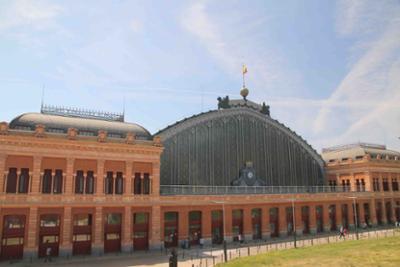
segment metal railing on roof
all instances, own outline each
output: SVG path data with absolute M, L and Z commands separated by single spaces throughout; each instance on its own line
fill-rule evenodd
M 41 107 L 41 113 L 46 114 L 65 116 L 70 116 L 84 118 L 100 119 L 102 120 L 115 121 L 124 122 L 124 114 L 122 113 L 117 113 L 101 111 L 89 110 L 77 108 L 67 107 L 60 107 L 49 105 L 44 105 L 44 103 Z
M 163 195 L 236 195 L 259 194 L 302 194 L 325 193 L 334 193 L 351 192 L 349 186 L 279 186 L 212 186 L 190 185 L 160 185 L 160 194 Z M 364 192 L 366 191 L 356 191 L 356 193 Z

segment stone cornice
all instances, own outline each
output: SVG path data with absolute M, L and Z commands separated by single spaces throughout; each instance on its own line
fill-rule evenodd
M 40 138 L 25 136 L 19 136 L 15 135 L 11 136 L 2 135 L 0 138 L 0 143 L 1 149 L 5 151 L 10 150 L 15 150 L 15 146 L 21 151 L 36 154 L 37 149 L 46 149 L 52 151 L 57 154 L 61 152 L 64 154 L 68 151 L 76 153 L 78 151 L 84 152 L 107 153 L 116 154 L 114 153 L 131 154 L 135 154 L 160 155 L 163 149 L 162 147 L 153 145 L 153 142 L 147 142 L 131 144 L 121 143 L 100 143 L 96 141 L 78 140 L 73 140 L 46 138 Z
M 55 206 L 65 205 L 78 206 L 94 206 L 98 205 L 105 206 L 125 205 L 136 206 L 147 206 L 151 205 L 174 206 L 197 205 L 222 205 L 214 203 L 217 201 L 222 201 L 227 205 L 244 205 L 251 204 L 270 205 L 277 204 L 281 205 L 286 203 L 290 204 L 290 199 L 295 199 L 297 203 L 308 202 L 327 202 L 331 201 L 337 203 L 339 199 L 344 202 L 348 201 L 347 196 L 357 196 L 358 201 L 361 200 L 368 201 L 374 198 L 387 198 L 400 197 L 400 192 L 349 192 L 347 193 L 327 193 L 305 194 L 283 194 L 247 195 L 223 195 L 219 196 L 197 195 L 161 196 L 143 195 L 135 196 L 131 195 L 113 196 L 88 196 L 66 195 L 52 195 L 32 194 L 24 195 L 0 193 L 0 204 L 4 207 L 8 207 L 26 205 Z

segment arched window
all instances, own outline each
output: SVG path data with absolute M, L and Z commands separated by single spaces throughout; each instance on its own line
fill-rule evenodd
M 19 187 L 18 192 L 21 193 L 28 193 L 29 183 L 29 169 L 27 168 L 23 168 L 22 167 L 21 172 L 19 179 Z
M 83 194 L 84 188 L 84 174 L 82 170 L 78 170 L 80 171 L 77 171 L 75 182 L 75 193 L 78 194 Z
M 57 194 L 61 194 L 62 192 L 63 178 L 63 174 L 62 170 L 58 169 L 55 171 L 54 182 L 53 189 L 53 193 Z
M 113 172 L 107 172 L 106 178 L 105 181 L 105 194 L 113 194 Z
M 118 194 L 122 194 L 123 192 L 123 173 L 121 172 L 117 172 L 116 176 L 115 185 L 115 193 Z
M 134 182 L 134 194 L 141 194 L 141 180 L 140 173 L 135 173 Z
M 143 184 L 143 194 L 150 194 L 150 178 L 148 173 L 144 173 Z
M 93 171 L 89 171 L 87 172 L 86 181 L 86 191 L 85 189 L 86 194 L 93 194 L 94 192 L 94 176 Z
M 7 182 L 6 193 L 16 193 L 17 181 L 17 169 L 15 168 L 9 168 L 9 171 L 7 177 Z
M 52 171 L 49 169 L 45 169 L 44 172 L 42 183 L 42 193 L 51 193 L 52 177 Z

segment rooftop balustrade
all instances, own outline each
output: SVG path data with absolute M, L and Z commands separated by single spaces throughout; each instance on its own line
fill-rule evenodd
M 212 186 L 190 185 L 160 185 L 160 194 L 163 195 L 236 195 L 259 194 L 304 194 L 327 193 L 340 193 L 344 192 L 361 193 L 366 191 L 351 191 L 350 187 L 336 186 Z

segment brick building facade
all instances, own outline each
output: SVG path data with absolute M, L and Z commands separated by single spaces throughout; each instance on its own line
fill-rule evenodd
M 174 246 L 187 239 L 194 246 L 202 238 L 206 244 L 219 243 L 224 239 L 234 241 L 240 233 L 246 239 L 269 239 L 292 234 L 294 229 L 298 234 L 315 234 L 337 230 L 341 224 L 352 229 L 356 219 L 360 226 L 367 224 L 371 226 L 388 224 L 400 219 L 400 193 L 397 186 L 400 176 L 400 153 L 387 150 L 383 147 L 360 144 L 356 146 L 327 150 L 322 155 L 325 161 L 322 184 L 249 186 L 179 184 L 160 184 L 161 156 L 164 150 L 162 133 L 153 137 L 142 127 L 124 122 L 119 118 L 101 117 L 97 114 L 74 115 L 52 113 L 47 110 L 40 113 L 30 113 L 22 115 L 11 122 L 0 124 L 0 215 L 1 259 L 43 257 L 47 247 L 51 247 L 53 255 L 97 254 L 120 251 L 125 252 Z M 319 180 L 318 168 L 310 165 L 310 172 L 315 174 L 314 182 Z M 356 217 L 352 197 L 356 197 Z M 293 219 L 292 204 L 295 211 Z

